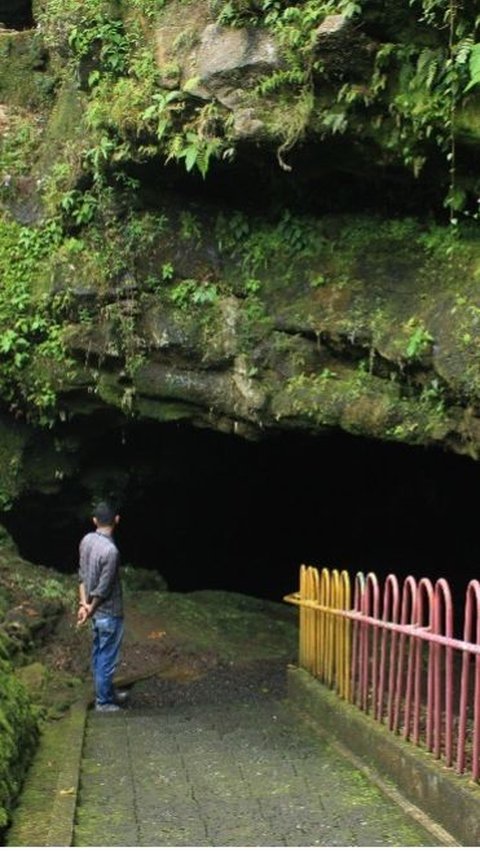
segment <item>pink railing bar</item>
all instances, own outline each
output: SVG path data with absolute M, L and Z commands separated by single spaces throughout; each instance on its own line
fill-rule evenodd
M 473 731 L 474 735 L 473 744 L 472 767 L 472 777 L 474 781 L 478 781 L 480 773 L 479 767 L 480 759 L 480 655 L 477 655 L 475 663 L 475 678 L 474 701 L 474 710 Z M 477 597 L 477 630 L 476 635 L 477 643 L 480 643 L 480 608 L 478 604 L 478 595 Z
M 453 638 L 453 609 L 450 590 L 449 586 L 445 579 L 439 579 L 435 586 L 435 594 L 433 624 L 433 632 L 436 636 L 441 633 L 448 638 Z M 444 680 L 445 698 L 445 756 L 447 767 L 452 765 L 453 713 L 453 649 L 447 645 L 444 650 L 443 660 L 445 668 Z M 442 672 L 441 668 L 442 660 L 442 646 L 435 642 L 433 646 L 434 656 L 435 708 L 434 714 L 435 722 L 434 754 L 436 758 L 440 758 L 442 750 Z
M 480 656 L 477 655 L 475 663 L 475 680 L 474 703 L 473 738 L 472 773 L 472 777 L 474 781 L 478 781 L 480 773 L 479 767 L 480 761 Z M 477 627 L 480 621 L 477 614 Z
M 376 685 L 378 661 L 378 626 L 373 626 L 373 633 L 372 675 L 371 682 L 369 676 L 370 652 L 370 633 L 368 623 L 363 623 L 362 628 L 362 667 L 360 671 L 361 675 L 361 709 L 368 713 L 368 706 L 369 686 L 372 682 L 373 688 L 373 707 L 375 707 L 376 695 Z M 362 610 L 364 614 L 369 615 L 372 609 L 374 618 L 378 620 L 379 612 L 379 589 L 377 577 L 372 573 L 368 573 L 366 580 L 362 604 Z
M 468 695 L 470 668 L 470 654 L 469 649 L 465 647 L 462 658 L 462 666 L 460 696 L 460 705 L 457 756 L 457 771 L 462 774 L 466 767 L 465 750 L 467 727 Z M 467 588 L 465 610 L 464 635 L 465 645 L 469 644 L 475 629 L 477 648 L 480 644 L 480 582 L 472 579 Z M 472 766 L 472 777 L 475 782 L 479 780 L 480 720 L 480 654 L 477 653 L 475 664 L 475 676 L 473 706 L 474 710 L 473 719 L 473 743 Z M 476 616 L 476 624 L 474 624 L 474 609 Z
M 467 587 L 463 639 L 453 637 L 454 617 L 450 587 L 445 579 L 438 580 L 434 586 L 427 577 L 418 582 L 410 575 L 404 580 L 401 592 L 396 575 L 390 574 L 386 579 L 382 593 L 375 575 L 358 573 L 355 579 L 353 609 L 331 607 L 334 601 L 324 583 L 323 590 L 313 591 L 302 599 L 302 608 L 313 608 L 325 614 L 323 636 L 329 635 L 330 622 L 335 625 L 340 617 L 352 621 L 351 670 L 350 674 L 351 692 L 350 701 L 395 732 L 418 745 L 422 742 L 436 759 L 444 759 L 446 766 L 451 767 L 454 762 L 458 773 L 463 774 L 468 766 L 475 782 L 480 781 L 480 580 L 472 580 Z M 457 701 L 454 689 L 454 652 L 461 653 L 460 691 Z M 329 662 L 323 679 L 330 683 Z M 333 636 L 329 645 L 333 648 Z
M 427 629 L 428 651 L 427 696 L 426 744 L 429 751 L 433 749 L 433 722 L 434 700 L 434 676 L 432 646 L 431 642 L 433 625 L 434 589 L 429 579 L 423 577 L 419 583 L 417 593 L 417 624 Z M 421 703 L 421 697 L 419 693 L 419 687 L 421 682 L 423 637 L 418 633 L 419 641 L 416 652 L 416 690 L 418 714 Z M 427 625 L 424 627 L 424 604 L 425 600 L 427 604 Z M 419 729 L 419 721 L 417 718 L 415 727 L 418 737 Z
M 323 607 L 313 600 L 302 600 L 302 606 L 327 611 L 335 616 L 341 616 L 360 623 L 365 622 L 372 625 L 376 625 L 381 628 L 385 627 L 395 633 L 403 633 L 430 642 L 434 642 L 462 651 L 467 651 L 474 654 L 480 654 L 480 645 L 476 643 L 472 643 L 454 638 L 448 638 L 441 635 L 434 635 L 433 632 L 425 627 L 419 627 L 416 625 L 402 625 L 389 622 L 385 623 L 383 620 L 367 616 L 354 610 L 347 610 L 336 608 Z
M 377 702 L 378 684 L 378 668 L 379 646 L 379 628 L 374 625 L 373 632 L 373 644 L 372 667 L 372 681 L 373 685 L 372 698 L 372 708 L 375 710 Z M 378 582 L 376 576 L 373 574 L 369 574 L 370 582 L 373 593 L 373 613 L 374 617 L 378 618 L 380 605 L 380 592 Z
M 400 720 L 404 682 L 404 672 L 405 646 L 409 638 L 409 645 L 408 664 L 405 687 L 405 695 L 406 705 L 410 705 L 413 682 L 413 640 L 407 634 L 401 633 L 399 641 L 399 649 L 396 663 L 397 669 L 397 675 L 395 693 L 393 722 L 392 729 L 398 733 L 400 729 Z M 410 576 L 403 583 L 400 624 L 404 625 L 414 623 L 416 614 L 417 598 L 417 587 L 414 578 Z M 405 719 L 407 715 L 405 710 Z
M 390 640 L 389 671 L 389 675 L 387 697 L 387 723 L 389 730 L 392 730 L 394 717 L 394 693 L 395 675 L 397 663 L 397 653 L 398 637 L 397 633 L 392 633 Z M 396 589 L 396 594 L 394 600 L 394 610 L 392 614 L 393 619 L 398 622 L 400 603 L 400 593 L 397 580 Z
M 362 671 L 361 644 L 359 641 L 360 625 L 357 619 L 353 626 L 352 648 L 351 685 L 351 699 L 353 704 L 355 704 L 357 695 L 357 673 Z M 364 575 L 360 572 L 355 576 L 353 612 L 360 612 L 363 607 L 363 597 L 365 585 Z
M 316 601 L 302 600 L 302 606 L 327 611 L 335 616 L 341 616 L 360 623 L 365 622 L 372 625 L 376 625 L 381 628 L 385 627 L 395 633 L 403 633 L 430 642 L 434 642 L 462 651 L 467 651 L 474 654 L 480 654 L 480 646 L 479 644 L 453 638 L 448 638 L 441 635 L 435 635 L 426 626 L 420 627 L 416 625 L 403 625 L 390 622 L 385 623 L 383 620 L 367 616 L 353 609 L 347 610 L 319 605 Z
M 388 631 L 387 624 L 388 617 L 391 616 L 391 621 L 395 621 L 398 619 L 399 605 L 399 590 L 398 581 L 395 575 L 389 574 L 386 579 L 384 589 L 382 617 L 382 631 L 380 657 L 380 671 L 379 676 L 378 699 L 375 717 L 379 722 L 383 722 L 383 711 L 385 684 L 385 675 Z M 391 675 L 394 664 L 394 653 L 391 642 L 390 651 L 390 664 L 389 671 L 391 680 Z
M 405 695 L 404 730 L 404 738 L 408 740 L 410 735 L 410 730 L 412 711 L 412 705 L 414 692 L 415 656 L 415 639 L 411 636 L 409 646 Z M 403 588 L 402 611 L 402 624 L 409 624 L 413 623 L 416 617 L 417 605 L 417 582 L 412 576 L 408 576 L 404 582 Z M 410 601 L 410 609 L 407 608 L 407 601 Z

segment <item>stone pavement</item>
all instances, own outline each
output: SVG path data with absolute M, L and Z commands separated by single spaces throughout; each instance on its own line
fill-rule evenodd
M 361 846 L 439 846 L 439 842 L 380 791 L 330 745 L 301 721 L 278 689 L 257 679 L 236 691 L 234 676 L 222 680 L 230 690 L 230 697 L 214 683 L 195 682 L 176 694 L 167 684 L 133 688 L 130 709 L 112 714 L 89 713 L 81 769 L 81 781 L 74 834 L 74 846 L 209 846 Z

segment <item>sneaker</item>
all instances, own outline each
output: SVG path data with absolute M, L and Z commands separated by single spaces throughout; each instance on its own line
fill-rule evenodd
M 129 695 L 129 691 L 116 690 L 115 693 L 115 702 L 119 704 L 124 704 L 127 700 Z
M 114 712 L 122 710 L 119 705 L 113 703 L 109 703 L 103 704 L 96 703 L 95 708 L 96 711 L 105 712 Z

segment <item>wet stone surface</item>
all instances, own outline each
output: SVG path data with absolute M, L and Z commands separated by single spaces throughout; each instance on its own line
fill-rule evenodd
M 271 664 L 239 668 L 222 666 L 199 679 L 181 683 L 153 678 L 134 686 L 127 709 L 111 714 L 90 713 L 86 733 L 74 841 L 75 846 L 369 846 L 438 846 L 438 842 L 379 791 L 328 744 L 299 721 L 285 699 L 285 674 L 283 666 Z

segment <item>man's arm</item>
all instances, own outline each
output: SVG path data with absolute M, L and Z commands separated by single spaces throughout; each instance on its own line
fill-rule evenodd
M 82 624 L 86 621 L 87 615 L 85 612 L 85 609 L 87 605 L 85 589 L 83 582 L 80 582 L 79 587 L 79 605 L 77 613 L 77 623 L 78 625 Z
M 91 592 L 89 602 L 86 601 L 85 590 L 82 582 L 80 585 L 80 604 L 78 618 L 78 625 L 84 624 L 93 614 L 103 600 L 108 597 L 116 577 L 118 571 L 119 561 L 119 552 L 113 549 L 107 554 L 97 585 Z
M 79 566 L 78 570 L 79 582 L 79 604 L 77 614 L 77 625 L 85 624 L 84 623 L 88 617 L 88 613 L 86 612 L 87 602 L 84 580 L 85 573 L 84 568 L 84 543 L 82 539 L 79 548 Z
M 117 575 L 119 566 L 119 553 L 113 546 L 105 556 L 97 584 L 90 594 L 90 604 L 96 597 L 98 600 L 97 606 L 103 600 L 109 597 Z
M 90 602 L 87 602 L 85 588 L 83 582 L 80 582 L 79 587 L 79 606 L 77 616 L 77 624 L 80 625 L 84 624 L 93 614 L 101 601 L 101 597 L 93 596 Z

